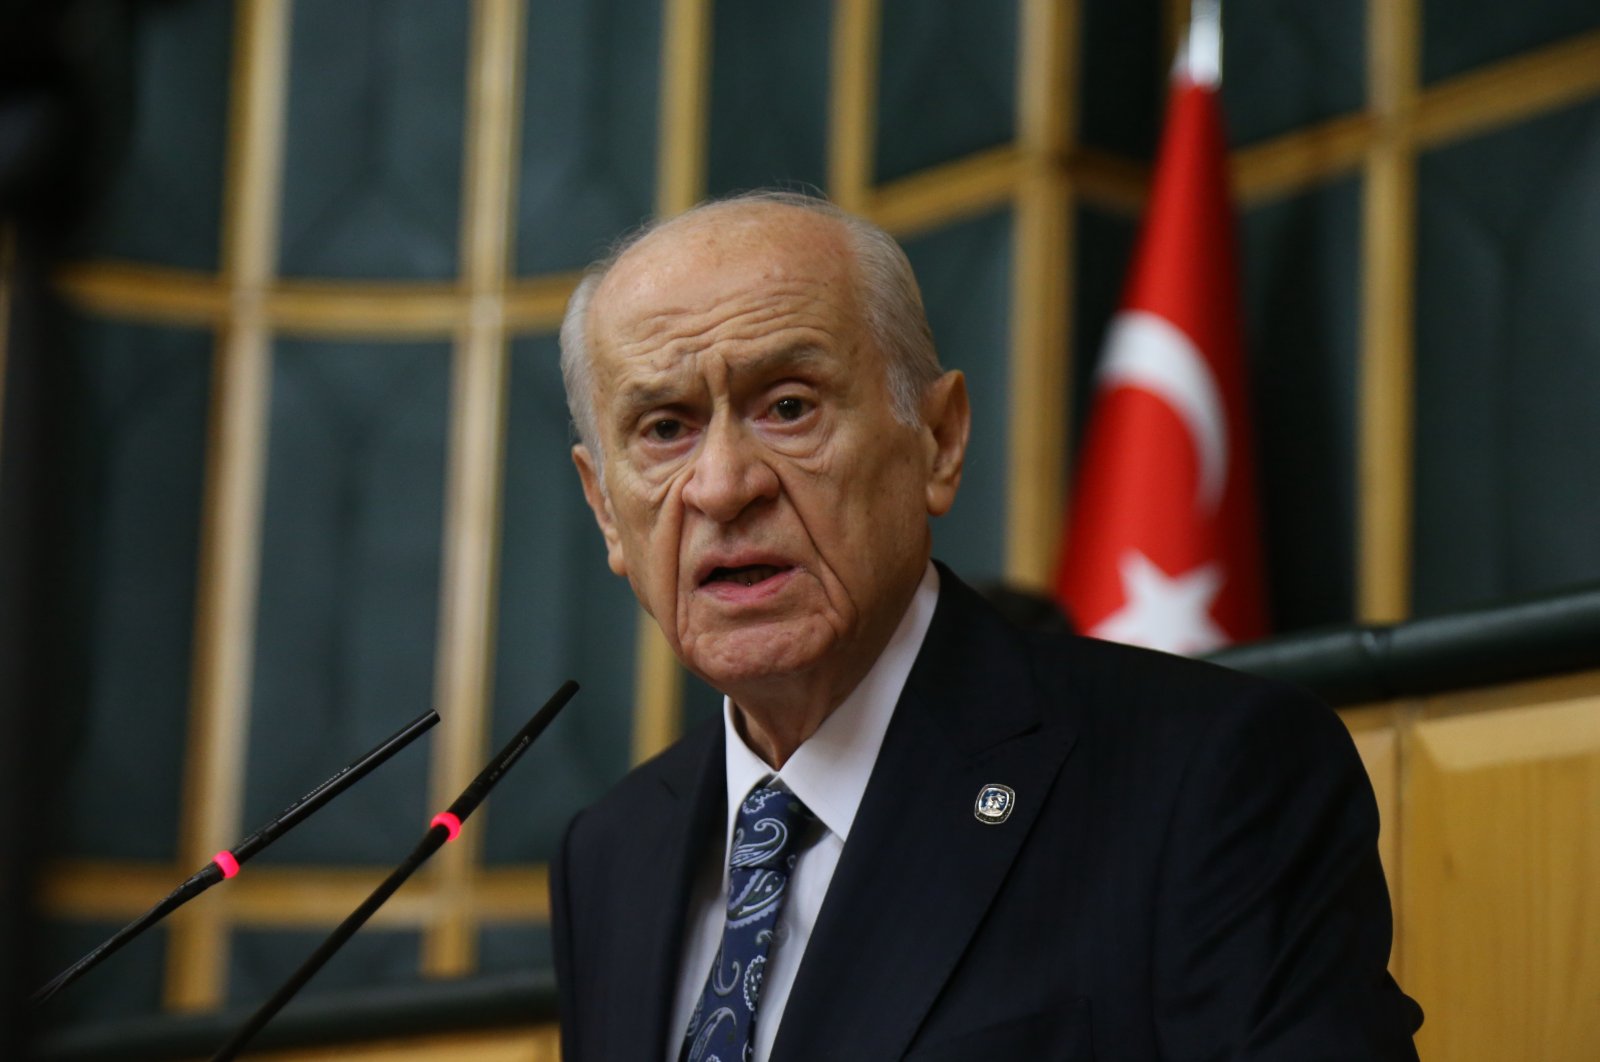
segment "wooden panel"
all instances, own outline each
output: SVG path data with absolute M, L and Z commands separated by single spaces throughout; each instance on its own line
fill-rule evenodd
M 179 834 L 179 863 L 199 867 L 238 837 L 250 707 L 270 399 L 270 342 L 260 294 L 270 286 L 276 270 L 290 7 L 286 0 L 245 0 L 237 6 L 229 127 L 231 143 L 224 186 L 222 260 L 233 312 L 217 334 L 211 408 L 188 732 Z M 229 942 L 224 921 L 225 907 L 215 904 L 195 907 L 170 927 L 164 1003 L 175 1010 L 217 1007 L 225 997 Z
M 494 597 L 498 581 L 501 492 L 503 484 L 508 356 L 502 297 L 510 262 L 513 209 L 510 160 L 515 157 L 525 6 L 518 0 L 477 0 L 473 9 L 460 254 L 475 307 L 456 336 L 452 358 L 452 387 L 434 702 L 442 721 L 431 747 L 430 801 L 444 807 L 477 775 L 488 746 L 495 616 Z M 471 896 L 472 880 L 482 859 L 483 831 L 471 830 L 440 853 L 432 868 L 438 884 L 438 910 L 423 936 L 423 970 L 435 976 L 458 976 L 476 969 L 477 920 Z
M 1062 409 L 1070 409 L 1070 302 L 1060 294 L 1071 289 L 1073 189 L 1062 163 L 1075 135 L 1076 79 L 1069 74 L 1078 51 L 1081 5 L 1045 0 L 1025 0 L 1019 30 L 1018 117 L 1025 168 L 1014 207 L 1007 447 L 1005 575 L 1008 582 L 1047 593 L 1050 589 L 1059 546 L 1070 433 Z
M 877 0 L 837 0 L 834 6 L 828 163 L 828 191 L 831 198 L 846 210 L 861 212 L 867 207 L 872 187 L 876 125 L 878 38 L 882 14 Z
M 530 1029 L 422 1037 L 313 1049 L 250 1054 L 266 1062 L 357 1062 L 382 1059 L 386 1062 L 558 1062 L 560 1056 L 557 1026 L 548 1025 Z
M 1431 706 L 1407 742 L 1400 853 L 1405 872 L 1401 909 L 1406 988 L 1430 1014 L 1417 1040 L 1423 1058 L 1452 1060 L 1600 1059 L 1600 950 L 1594 946 L 1600 914 L 1600 741 L 1600 695 L 1591 683 L 1587 694 L 1526 706 L 1497 706 L 1503 695 L 1475 694 Z
M 1418 93 L 1420 0 L 1369 0 L 1369 108 L 1376 122 L 1368 146 L 1362 208 L 1362 258 L 1361 381 L 1358 426 L 1358 618 L 1368 622 L 1395 622 L 1409 616 L 1413 378 L 1413 320 L 1416 207 L 1415 198 L 1415 146 L 1409 136 Z

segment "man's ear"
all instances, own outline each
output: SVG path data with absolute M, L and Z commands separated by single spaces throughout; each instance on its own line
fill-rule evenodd
M 595 517 L 606 544 L 610 569 L 617 575 L 626 577 L 627 571 L 619 534 L 609 500 L 600 482 L 599 471 L 594 458 L 583 444 L 573 446 L 572 456 L 581 480 L 585 498 Z
M 952 507 L 959 486 L 970 429 L 970 410 L 964 375 L 959 370 L 950 370 L 929 386 L 923 397 L 922 410 L 929 461 L 929 474 L 926 492 L 928 512 L 933 516 L 941 516 Z

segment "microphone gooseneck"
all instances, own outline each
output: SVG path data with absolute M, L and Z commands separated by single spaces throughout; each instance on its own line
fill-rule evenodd
M 284 809 L 280 814 L 231 849 L 218 852 L 213 861 L 179 885 L 170 894 L 41 987 L 30 998 L 30 1006 L 37 1007 L 185 903 L 217 883 L 236 876 L 241 865 L 420 736 L 439 721 L 438 713 L 430 709 Z
M 211 1062 L 231 1060 L 267 1024 L 434 852 L 458 835 L 462 824 L 579 689 L 577 682 L 568 679 L 468 785 L 447 810 L 434 816 L 423 838 L 400 864 L 322 943 L 271 997 L 256 1011 L 212 1057 Z

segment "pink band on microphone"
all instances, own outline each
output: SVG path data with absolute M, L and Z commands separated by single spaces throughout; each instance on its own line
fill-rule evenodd
M 218 852 L 214 857 L 213 862 L 221 869 L 224 879 L 231 879 L 239 873 L 240 865 L 232 853 L 226 850 Z
M 455 840 L 461 831 L 461 823 L 459 818 L 451 812 L 446 811 L 437 814 L 431 821 L 430 826 L 443 826 L 447 829 L 448 835 L 445 843 Z

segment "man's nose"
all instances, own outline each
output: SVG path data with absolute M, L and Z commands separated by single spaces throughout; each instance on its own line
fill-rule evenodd
M 732 522 L 754 502 L 776 497 L 779 489 L 778 478 L 758 444 L 737 422 L 730 419 L 717 418 L 712 421 L 695 455 L 683 493 L 685 502 L 719 524 Z

